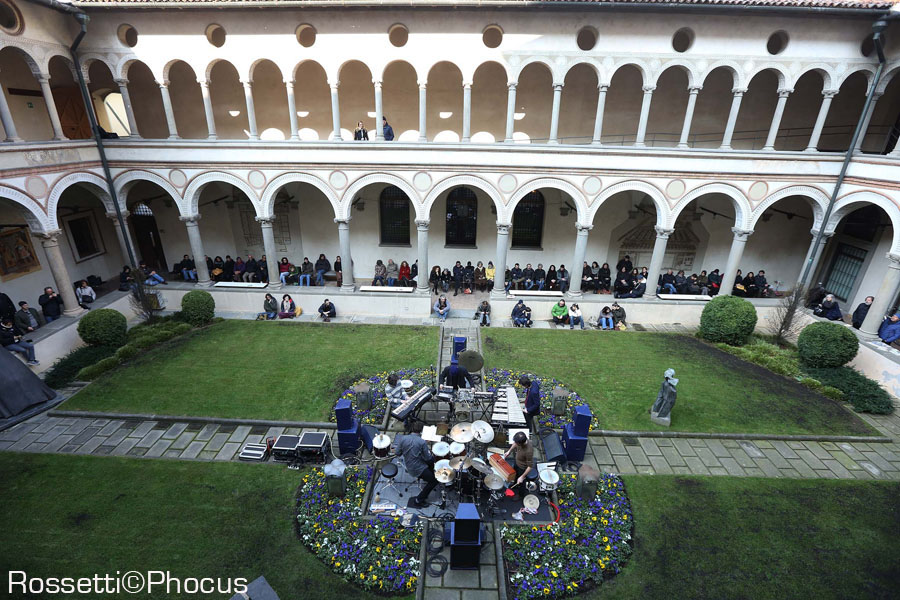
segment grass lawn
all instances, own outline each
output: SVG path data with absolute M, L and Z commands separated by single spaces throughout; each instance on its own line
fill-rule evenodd
M 635 553 L 617 577 L 590 597 L 605 600 L 644 598 L 777 599 L 791 598 L 842 599 L 897 598 L 900 579 L 900 507 L 896 500 L 900 491 L 898 482 L 863 482 L 824 480 L 785 480 L 709 477 L 625 476 L 626 488 L 633 505 L 635 521 Z
M 167 570 L 177 577 L 242 577 L 252 580 L 264 575 L 281 598 L 374 598 L 369 594 L 344 582 L 302 547 L 294 532 L 292 508 L 299 473 L 277 466 L 234 463 L 216 463 L 0 453 L 1 504 L 0 529 L 4 532 L 0 552 L 0 562 L 6 570 L 24 570 L 31 577 L 77 577 L 134 570 Z M 188 597 L 153 593 L 153 598 Z
M 637 332 L 610 332 L 606 333 L 510 329 L 492 329 L 482 331 L 486 366 L 529 371 L 539 375 L 555 377 L 587 400 L 604 430 L 659 430 L 664 428 L 650 423 L 648 410 L 656 398 L 665 370 L 674 367 L 678 380 L 678 399 L 672 414 L 671 431 L 801 434 L 876 435 L 876 431 L 837 402 L 814 393 L 797 383 L 709 346 L 689 336 Z
M 316 421 L 327 420 L 331 408 L 342 391 L 356 379 L 386 370 L 427 366 L 433 363 L 437 354 L 438 330 L 432 327 L 287 323 L 228 320 L 196 334 L 177 339 L 102 377 L 81 391 L 64 405 L 64 409 L 155 414 Z

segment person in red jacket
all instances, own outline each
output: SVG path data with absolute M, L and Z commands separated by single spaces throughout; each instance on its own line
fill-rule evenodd
M 411 280 L 411 270 L 409 265 L 407 261 L 402 261 L 399 270 L 398 278 L 400 287 L 413 287 L 413 284 Z

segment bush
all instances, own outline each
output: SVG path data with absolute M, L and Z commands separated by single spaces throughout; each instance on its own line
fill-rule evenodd
M 127 322 L 125 316 L 117 311 L 110 309 L 96 309 L 81 318 L 77 327 L 78 334 L 86 344 L 93 346 L 106 346 L 119 347 L 127 343 Z
M 846 364 L 857 355 L 859 344 L 858 339 L 850 329 L 837 323 L 819 322 L 810 325 L 803 329 L 798 339 L 798 350 L 801 361 L 809 367 L 820 368 L 838 367 Z
M 129 345 L 142 350 L 149 348 L 159 343 L 154 334 L 149 334 L 140 336 L 132 340 Z
M 116 351 L 115 356 L 120 363 L 124 363 L 140 353 L 140 348 L 139 348 L 132 344 L 127 345 L 123 346 Z
M 104 373 L 116 367 L 119 363 L 118 359 L 114 356 L 112 356 L 101 360 L 93 365 L 86 367 L 80 370 L 77 375 L 77 380 L 88 381 L 92 381 Z
M 187 293 L 182 299 L 182 304 L 181 304 L 183 316 L 187 322 L 196 327 L 204 326 L 210 323 L 215 315 L 215 302 L 212 296 L 208 292 L 200 290 L 194 290 Z
M 801 384 L 809 389 L 817 392 L 821 392 L 825 386 L 818 380 L 812 377 L 801 377 L 800 382 Z
M 61 389 L 73 381 L 81 370 L 113 355 L 115 348 L 104 346 L 86 346 L 73 351 L 55 363 L 47 372 L 44 381 L 50 388 Z
M 757 323 L 757 312 L 751 303 L 743 299 L 732 296 L 718 296 L 707 303 L 702 312 L 699 332 L 704 339 L 713 342 L 720 342 L 735 346 L 741 346 L 748 340 Z
M 822 388 L 821 393 L 827 397 L 836 400 L 844 400 L 844 395 L 841 390 L 831 386 L 826 386 Z
M 809 375 L 816 378 L 828 387 L 823 389 L 823 393 L 829 388 L 835 388 L 843 394 L 844 400 L 850 402 L 856 412 L 868 412 L 878 414 L 889 414 L 894 411 L 891 395 L 875 381 L 849 367 L 839 367 L 837 368 L 810 368 L 806 369 Z

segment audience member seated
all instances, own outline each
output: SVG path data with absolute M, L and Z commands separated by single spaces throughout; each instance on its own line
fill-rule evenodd
M 120 273 L 119 277 L 120 281 L 119 286 L 119 291 L 128 291 L 134 288 L 134 278 L 131 271 L 131 266 L 125 265 Z
M 186 254 L 185 254 L 182 261 L 177 265 L 177 270 L 182 276 L 183 280 L 188 281 L 197 281 L 197 276 L 196 267 L 194 261 Z
M 290 277 L 293 266 L 289 261 L 287 257 L 282 257 L 281 261 L 280 261 L 278 266 L 279 270 L 279 277 L 282 285 L 288 285 L 288 278 Z
M 88 284 L 86 280 L 82 280 L 75 289 L 75 293 L 77 301 L 80 307 L 86 310 L 90 310 L 89 304 L 93 303 L 96 299 L 96 292 Z
M 14 326 L 26 334 L 34 331 L 46 324 L 45 318 L 35 309 L 30 307 L 26 301 L 20 301 L 19 304 L 20 309 L 15 313 L 14 320 Z
M 233 281 L 238 282 L 243 281 L 243 277 L 246 270 L 246 265 L 242 258 L 239 255 L 234 262 L 233 267 Z
M 522 284 L 525 290 L 530 290 L 534 288 L 535 284 L 535 273 L 530 263 L 527 263 L 525 268 L 522 271 L 522 275 L 523 279 Z
M 480 321 L 478 325 L 490 327 L 491 322 L 490 320 L 491 306 L 487 300 L 483 300 L 476 310 L 474 320 Z
M 489 261 L 485 269 L 486 287 L 486 291 L 489 291 L 493 289 L 496 275 L 496 268 L 492 262 L 493 261 Z
M 167 284 L 167 281 L 154 270 L 149 267 L 143 260 L 139 265 L 139 268 L 145 278 L 144 285 L 154 286 L 160 284 Z
M 545 278 L 545 282 L 544 289 L 548 291 L 558 291 L 559 287 L 559 283 L 558 274 L 555 265 L 551 264 L 547 270 Z
M 571 331 L 576 325 L 580 325 L 580 329 L 585 330 L 583 315 L 578 304 L 574 302 L 570 307 L 569 305 L 568 313 L 570 328 Z
M 687 294 L 688 283 L 688 279 L 685 274 L 685 270 L 679 270 L 674 277 L 674 286 L 676 289 L 676 293 L 681 294 Z
M 267 256 L 263 254 L 257 264 L 256 280 L 264 283 L 268 283 L 268 271 Z
M 293 318 L 296 316 L 296 305 L 289 294 L 285 294 L 282 299 L 279 314 L 278 312 L 278 317 L 282 319 Z
M 437 294 L 441 293 L 440 292 L 442 278 L 441 275 L 441 270 L 439 266 L 435 265 L 430 272 L 428 281 L 432 289 L 432 293 Z
M 514 327 L 531 327 L 532 323 L 531 316 L 531 309 L 525 305 L 523 300 L 519 299 L 512 310 L 511 315 Z
M 709 289 L 709 295 L 714 296 L 718 294 L 721 288 L 722 279 L 722 275 L 720 274 L 719 269 L 715 269 L 708 275 Z
M 852 327 L 856 329 L 860 329 L 874 300 L 874 296 L 867 296 L 864 302 L 859 304 L 852 314 Z
M 843 320 L 843 314 L 838 303 L 834 298 L 833 294 L 827 294 L 821 304 L 814 309 L 814 315 L 830 320 L 838 321 Z
M 641 277 L 636 285 L 633 290 L 625 294 L 621 294 L 617 297 L 622 298 L 641 298 L 644 294 L 646 290 L 646 278 Z
M 557 325 L 569 323 L 569 316 L 567 307 L 564 299 L 560 299 L 551 309 L 551 316 L 553 323 Z
M 434 313 L 439 317 L 441 323 L 444 323 L 450 311 L 450 305 L 445 295 L 442 294 L 435 302 L 433 306 Z
M 622 259 L 618 261 L 616 268 L 617 274 L 623 271 L 630 273 L 633 268 L 633 264 L 631 260 L 629 255 L 625 255 Z
M 509 282 L 511 282 L 515 289 L 519 290 L 523 289 L 525 278 L 524 273 L 519 264 L 520 263 L 515 263 L 513 267 L 510 272 L 510 278 L 507 284 L 509 290 Z
M 617 268 L 617 276 L 614 288 L 614 296 L 618 297 L 622 294 L 628 293 L 634 288 L 632 277 L 630 272 L 624 265 L 620 268 Z
M 756 275 L 754 280 L 755 282 L 756 292 L 759 297 L 765 298 L 774 295 L 766 279 L 764 270 L 759 270 Z
M 374 274 L 373 279 L 371 285 L 376 286 L 380 284 L 382 286 L 386 286 L 386 280 L 387 268 L 383 263 L 381 259 L 377 259 L 374 269 Z
M 411 266 L 410 264 L 410 287 L 416 287 L 416 282 L 418 275 L 419 270 L 418 265 L 418 261 L 417 258 Z
M 665 293 L 666 294 L 677 294 L 676 279 L 672 269 L 668 269 L 666 272 L 660 275 L 658 281 L 657 294 Z
M 411 270 L 410 266 L 406 260 L 401 262 L 398 272 L 398 279 L 400 287 L 413 287 L 414 285 L 412 281 L 411 274 Z
M 317 286 L 324 286 L 324 275 L 331 270 L 331 263 L 327 259 L 324 253 L 319 255 L 319 257 L 315 263 L 316 283 Z
M 611 277 L 611 271 L 608 263 L 603 263 L 598 273 L 598 292 L 608 294 L 612 292 Z
M 448 268 L 444 268 L 441 273 L 440 284 L 441 290 L 446 293 L 450 288 L 453 281 L 453 276 L 451 272 Z
M 329 299 L 325 299 L 323 303 L 320 306 L 318 310 L 319 315 L 324 322 L 329 322 L 336 317 L 336 309 L 335 304 L 331 303 Z
M 388 286 L 392 287 L 398 282 L 399 278 L 399 267 L 392 259 L 388 259 L 388 262 L 386 266 L 385 277 Z
M 569 289 L 571 278 L 570 274 L 562 263 L 557 271 L 557 275 L 559 282 L 559 291 L 565 293 Z
M 244 265 L 244 270 L 241 278 L 243 282 L 254 282 L 256 278 L 258 270 L 258 264 L 256 260 L 252 255 L 248 255 L 248 259 Z
M 821 282 L 819 282 L 808 291 L 807 296 L 807 307 L 815 309 L 824 299 L 827 294 L 826 290 Z
M 737 269 L 735 280 L 733 286 L 732 294 L 739 297 L 747 297 L 747 291 L 746 287 L 743 282 L 744 280 L 741 269 Z
M 597 327 L 603 330 L 612 330 L 614 327 L 613 313 L 611 308 L 608 306 L 604 306 L 601 310 L 597 322 Z
M 583 262 L 581 277 L 581 290 L 585 292 L 589 291 L 594 288 L 594 281 L 591 269 L 587 261 Z
M 0 345 L 12 352 L 17 352 L 23 355 L 29 365 L 36 365 L 41 364 L 36 360 L 34 346 L 23 338 L 24 333 L 21 330 L 14 326 L 12 320 L 5 316 L 0 322 Z
M 483 265 L 482 261 L 478 261 L 476 266 L 474 270 L 474 284 L 477 291 L 486 291 L 487 287 L 486 271 Z
M 223 272 L 221 280 L 224 281 L 234 281 L 234 274 L 235 262 L 230 255 L 226 255 L 223 265 Z
M 470 261 L 468 260 L 463 272 L 463 282 L 465 293 L 471 293 L 474 286 L 475 276 L 475 268 Z
M 47 323 L 49 323 L 60 318 L 62 314 L 63 306 L 62 300 L 52 287 L 48 287 L 44 289 L 44 294 L 39 297 L 39 304 L 41 305 L 43 314 Z
M 895 314 L 884 318 L 879 328 L 878 335 L 883 342 L 889 345 L 898 340 L 900 340 L 900 313 Z
M 308 257 L 304 257 L 303 261 L 299 268 L 297 280 L 298 286 L 304 286 L 308 287 L 312 285 L 312 278 L 315 274 L 313 263 L 309 261 Z
M 275 320 L 279 313 L 277 301 L 271 293 L 266 293 L 264 301 L 264 311 L 256 316 L 258 320 L 264 319 L 269 320 Z
M 756 279 L 755 274 L 751 271 L 749 271 L 742 281 L 742 283 L 745 289 L 746 297 L 750 298 L 754 298 L 758 296 L 759 290 L 756 284 Z
M 595 294 L 598 294 L 601 288 L 601 268 L 597 261 L 593 261 L 591 264 L 590 271 L 592 287 Z
M 408 399 L 408 395 L 400 384 L 400 379 L 398 375 L 393 373 L 388 376 L 384 390 L 386 398 L 392 407 L 396 407 Z
M 614 325 L 615 328 L 619 328 L 621 324 L 624 327 L 626 324 L 626 313 L 624 309 L 618 303 L 614 302 L 611 306 Z
M 452 273 L 452 279 L 454 290 L 454 296 L 457 296 L 460 288 L 463 284 L 464 276 L 464 268 L 460 261 L 456 261 L 455 265 L 453 266 Z

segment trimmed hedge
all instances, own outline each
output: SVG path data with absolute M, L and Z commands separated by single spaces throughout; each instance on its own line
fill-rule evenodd
M 140 353 L 140 349 L 132 344 L 127 345 L 123 346 L 116 351 L 115 356 L 120 363 L 124 363 Z
M 61 389 L 75 380 L 78 373 L 84 368 L 92 365 L 103 359 L 110 357 L 116 352 L 115 348 L 104 346 L 86 346 L 72 351 L 53 365 L 46 373 L 44 381 L 50 388 Z
M 800 366 L 796 356 L 796 351 L 779 347 L 760 339 L 756 339 L 744 346 L 733 346 L 723 343 L 716 343 L 716 347 L 723 351 L 768 369 L 777 374 L 797 378 L 800 374 Z
M 90 312 L 79 320 L 77 331 L 82 340 L 87 344 L 93 346 L 106 346 L 119 347 L 127 343 L 127 322 L 124 315 L 112 309 L 97 309 Z
M 832 368 L 844 365 L 854 358 L 858 352 L 859 344 L 857 337 L 850 329 L 836 323 L 818 322 L 809 325 L 803 329 L 798 338 L 798 348 L 800 359 L 805 365 L 815 368 Z
M 119 364 L 119 360 L 115 356 L 111 356 L 100 361 L 90 366 L 84 368 L 78 373 L 77 378 L 83 381 L 92 381 L 104 373 L 113 369 Z
M 752 304 L 744 299 L 732 296 L 718 296 L 707 303 L 702 312 L 699 332 L 702 337 L 711 342 L 725 343 L 734 346 L 741 346 L 748 340 L 757 323 L 757 315 L 756 310 Z
M 192 290 L 183 296 L 181 305 L 183 316 L 187 322 L 196 327 L 204 326 L 210 323 L 215 315 L 215 302 L 212 296 L 208 292 L 201 290 Z
M 876 414 L 889 414 L 894 411 L 891 395 L 875 381 L 849 367 L 840 367 L 836 368 L 806 368 L 808 375 L 815 378 L 827 387 L 823 389 L 834 388 L 842 392 L 843 399 L 850 402 L 856 412 L 868 412 Z

